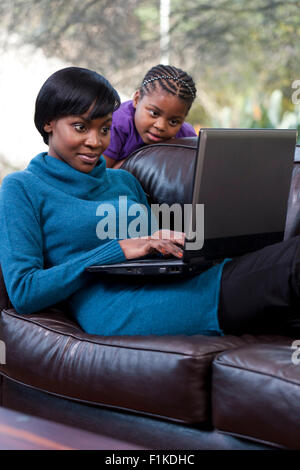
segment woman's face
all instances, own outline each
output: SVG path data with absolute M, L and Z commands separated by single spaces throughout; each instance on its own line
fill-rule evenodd
M 84 173 L 90 173 L 98 162 L 101 155 L 108 146 L 110 138 L 110 130 L 112 119 L 111 113 L 103 117 L 91 120 L 88 120 L 89 110 L 82 115 L 76 116 L 69 116 L 55 119 L 44 125 L 44 129 L 49 135 L 49 155 L 60 160 L 65 162 L 75 169 Z

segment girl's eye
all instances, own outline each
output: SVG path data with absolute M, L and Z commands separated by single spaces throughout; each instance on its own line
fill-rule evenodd
M 179 121 L 177 120 L 173 120 L 169 121 L 169 124 L 173 127 L 177 126 L 179 123 Z
M 75 130 L 82 133 L 83 132 L 86 130 L 86 126 L 82 123 L 77 123 L 72 126 L 76 129 Z
M 102 127 L 101 133 L 104 135 L 108 135 L 110 131 L 110 127 L 104 127 L 103 129 Z
M 158 112 L 154 110 L 149 110 L 151 116 L 153 117 L 157 117 L 158 116 Z

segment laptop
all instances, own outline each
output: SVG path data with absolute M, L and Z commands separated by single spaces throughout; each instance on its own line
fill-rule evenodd
M 297 133 L 296 129 L 221 129 L 203 128 L 199 132 L 195 162 L 192 201 L 187 201 L 188 210 L 184 221 L 185 243 L 183 257 L 179 259 L 174 257 L 170 258 L 159 256 L 125 261 L 121 263 L 105 265 L 94 265 L 86 268 L 88 272 L 124 275 L 185 275 L 203 271 L 226 258 L 233 258 L 283 240 L 285 228 Z

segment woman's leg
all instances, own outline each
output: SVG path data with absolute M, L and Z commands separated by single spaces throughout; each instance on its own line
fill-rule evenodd
M 298 328 L 300 325 L 300 235 L 289 240 L 269 246 L 258 251 L 244 255 L 229 262 L 224 266 L 221 284 L 219 310 L 219 323 L 224 332 L 236 334 L 255 332 L 284 332 L 293 321 L 295 312 L 297 308 Z

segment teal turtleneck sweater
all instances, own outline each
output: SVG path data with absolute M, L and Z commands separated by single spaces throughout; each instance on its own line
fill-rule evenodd
M 149 208 L 145 194 L 136 178 L 126 171 L 106 169 L 105 160 L 101 158 L 98 165 L 88 174 L 82 173 L 65 163 L 42 152 L 33 159 L 26 170 L 10 174 L 3 180 L 0 193 L 0 240 L 1 246 L 0 261 L 8 294 L 16 310 L 21 314 L 31 313 L 65 301 L 72 315 L 86 332 L 100 335 L 133 334 L 221 334 L 217 316 L 219 289 L 223 263 L 214 267 L 202 274 L 185 280 L 167 280 L 132 278 L 107 277 L 86 272 L 85 268 L 93 264 L 106 264 L 123 261 L 125 257 L 117 239 L 99 239 L 97 235 L 97 225 L 101 219 L 98 209 L 100 204 L 108 203 L 114 206 L 117 218 L 116 228 L 119 223 L 119 196 L 126 196 L 128 209 L 134 204 L 141 204 L 141 214 L 144 207 Z M 128 224 L 132 221 L 128 215 Z

